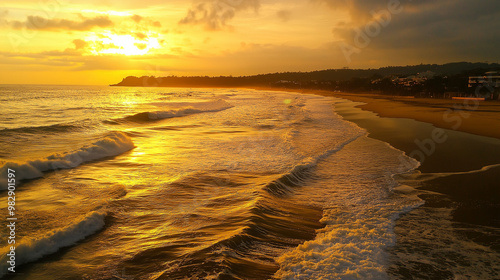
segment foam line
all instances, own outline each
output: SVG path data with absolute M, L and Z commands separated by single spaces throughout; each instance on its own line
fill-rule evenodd
M 23 163 L 12 162 L 8 162 L 0 168 L 0 189 L 7 189 L 7 168 L 14 169 L 17 181 L 42 177 L 44 172 L 52 170 L 75 168 L 83 163 L 121 154 L 134 148 L 134 145 L 130 137 L 121 132 L 113 132 L 104 138 L 88 146 L 83 147 L 76 151 L 60 154 L 55 154 L 43 159 L 34 160 Z
M 106 214 L 97 212 L 92 212 L 80 221 L 65 228 L 55 230 L 49 233 L 40 239 L 28 240 L 25 239 L 21 240 L 20 244 L 16 244 L 15 257 L 16 266 L 35 261 L 47 255 L 57 252 L 59 249 L 73 245 L 79 241 L 84 239 L 88 236 L 93 234 L 100 230 L 104 227 Z M 9 266 L 7 262 L 7 252 L 4 253 L 0 262 L 0 277 L 6 274 Z

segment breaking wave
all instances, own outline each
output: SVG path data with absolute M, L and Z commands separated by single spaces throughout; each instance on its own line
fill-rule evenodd
M 77 167 L 83 163 L 121 154 L 134 148 L 134 144 L 129 136 L 121 132 L 113 132 L 103 139 L 96 142 L 88 146 L 83 147 L 76 151 L 59 154 L 54 154 L 46 158 L 30 161 L 24 163 L 10 162 L 5 163 L 0 169 L 0 189 L 7 189 L 7 168 L 15 170 L 17 180 L 31 179 L 38 178 L 43 176 L 43 172 L 60 169 L 68 169 Z
M 152 120 L 158 120 L 170 118 L 179 117 L 195 114 L 209 112 L 215 112 L 225 110 L 234 107 L 223 99 L 219 99 L 212 101 L 205 102 L 185 103 L 161 103 L 162 107 L 169 107 L 165 109 L 157 111 L 145 112 L 138 113 L 121 119 L 127 121 L 140 122 L 144 122 Z
M 318 162 L 339 151 L 344 147 L 355 140 L 364 135 L 366 135 L 366 131 L 365 133 L 361 133 L 348 140 L 343 143 L 338 147 L 334 149 L 328 150 L 316 157 L 309 157 L 305 159 L 299 164 L 292 168 L 289 172 L 284 174 L 279 178 L 271 182 L 264 187 L 265 190 L 272 194 L 276 196 L 285 196 L 293 191 L 293 187 L 300 186 L 312 175 L 312 169 L 317 166 Z
M 35 261 L 47 255 L 57 252 L 59 249 L 73 245 L 77 242 L 95 233 L 104 227 L 106 214 L 97 212 L 92 212 L 80 221 L 65 228 L 55 230 L 49 233 L 43 238 L 31 240 L 21 240 L 20 244 L 15 246 L 15 262 L 16 266 Z M 6 254 L 10 252 L 4 252 L 0 266 L 0 278 L 7 272 L 7 267 L 10 266 L 8 262 L 10 257 Z

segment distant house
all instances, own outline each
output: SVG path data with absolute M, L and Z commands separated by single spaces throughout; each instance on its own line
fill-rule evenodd
M 469 80 L 468 87 L 475 90 L 474 92 L 476 96 L 482 96 L 488 99 L 495 99 L 495 100 L 499 99 L 500 87 L 500 72 L 494 71 L 487 72 L 482 76 L 469 76 Z

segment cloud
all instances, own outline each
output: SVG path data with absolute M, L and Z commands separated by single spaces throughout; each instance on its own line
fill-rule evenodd
M 147 44 L 143 43 L 134 43 L 134 44 L 138 49 L 143 50 L 147 48 Z
M 83 49 L 89 44 L 85 41 L 80 39 L 75 39 L 74 41 L 73 39 L 74 46 L 75 44 L 75 48 L 76 50 Z
M 140 15 L 135 14 L 130 18 L 136 23 L 134 24 L 139 24 L 143 27 L 149 28 L 149 26 L 157 27 L 159 28 L 162 26 L 160 22 L 149 17 L 140 16 Z
M 65 30 L 82 31 L 86 31 L 91 30 L 95 28 L 101 28 L 113 26 L 113 22 L 109 18 L 108 16 L 97 16 L 93 18 L 83 18 L 79 21 L 64 19 L 52 19 L 46 18 L 39 16 L 28 16 L 26 21 L 11 21 L 11 24 L 14 29 L 20 29 L 25 28 L 37 30 L 45 30 L 56 31 Z
M 278 18 L 279 18 L 284 22 L 286 22 L 290 20 L 291 16 L 291 11 L 287 10 L 281 10 L 277 12 L 277 14 Z
M 197 1 L 188 11 L 186 16 L 178 22 L 179 24 L 202 25 L 208 30 L 220 30 L 228 26 L 228 22 L 234 18 L 237 12 L 252 9 L 257 12 L 260 6 L 259 0 L 203 0 L 201 1 Z
M 298 71 L 310 71 L 335 67 L 340 67 L 344 65 L 335 65 L 338 61 L 342 62 L 342 54 L 338 52 L 333 52 L 328 46 L 320 46 L 316 48 L 311 48 L 281 44 L 264 44 L 246 43 L 242 42 L 240 48 L 236 50 L 215 55 L 206 55 L 194 58 L 191 65 L 195 65 L 200 68 L 199 73 L 203 75 L 233 75 L 237 73 L 241 75 L 249 75 L 273 72 Z M 217 67 L 212 66 L 217 65 Z
M 5 18 L 8 16 L 9 12 L 8 10 L 0 10 L 0 27 L 8 24 L 8 22 Z
M 76 71 L 99 70 L 138 70 L 151 69 L 151 61 L 155 61 L 158 59 L 167 59 L 176 58 L 176 56 L 168 55 L 142 56 L 130 56 L 124 59 L 122 55 L 115 55 L 111 54 L 107 55 L 87 56 L 83 56 L 81 51 L 75 49 L 69 48 L 62 51 L 56 50 L 32 53 L 22 53 L 6 52 L 0 51 L 0 65 L 14 65 L 23 67 L 30 70 L 32 66 L 36 66 L 51 67 L 64 71 Z
M 143 17 L 136 14 L 135 14 L 130 18 L 133 18 L 131 19 L 137 23 L 139 23 L 143 18 Z
M 133 33 L 133 36 L 138 39 L 141 40 L 143 40 L 147 38 L 147 35 L 143 34 L 145 33 L 139 32 L 135 32 L 137 33 Z
M 450 0 L 432 1 L 428 0 L 414 1 L 405 0 L 398 1 L 394 0 L 382 1 L 368 0 L 364 1 L 356 0 L 317 0 L 336 11 L 340 9 L 348 12 L 350 19 L 344 22 L 339 22 L 333 29 L 334 36 L 344 42 L 360 49 L 362 56 L 357 53 L 352 56 L 361 59 L 371 59 L 367 54 L 372 54 L 372 59 L 377 59 L 376 55 L 398 51 L 406 52 L 408 59 L 419 58 L 421 62 L 432 62 L 441 61 L 445 58 L 449 60 L 469 60 L 474 61 L 500 59 L 500 54 L 496 50 L 500 44 L 500 39 L 497 35 L 500 27 L 500 1 L 494 0 L 484 0 L 477 2 L 462 0 Z M 400 3 L 401 11 L 397 13 L 389 13 L 388 5 L 391 1 Z M 365 46 L 360 47 L 359 41 L 368 41 Z M 382 25 L 383 18 L 386 24 Z M 385 17 L 380 16 L 385 13 Z
M 49 66 L 64 67 L 68 67 L 77 66 L 77 61 L 82 61 L 82 54 L 80 50 L 75 49 L 71 48 L 68 48 L 62 51 L 57 50 L 38 52 L 34 53 L 32 52 L 27 53 L 5 52 L 0 51 L 0 64 L 7 65 L 23 65 L 27 66 L 36 65 Z

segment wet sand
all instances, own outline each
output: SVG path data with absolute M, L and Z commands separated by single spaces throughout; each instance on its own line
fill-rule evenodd
M 367 103 L 359 106 L 360 108 L 374 112 L 384 117 L 409 118 L 430 123 L 438 127 L 466 132 L 500 139 L 500 101 L 480 101 L 462 100 L 419 98 L 391 97 L 383 95 L 335 93 L 334 96 L 348 99 L 354 101 Z
M 359 103 L 347 101 L 336 104 L 336 111 L 345 119 L 353 122 L 366 129 L 370 133 L 370 137 L 387 142 L 411 156 L 420 161 L 421 165 L 418 169 L 419 173 L 413 179 L 414 187 L 446 195 L 454 205 L 446 205 L 455 208 L 454 215 L 455 220 L 469 223 L 500 227 L 500 190 L 498 186 L 500 179 L 500 139 L 476 135 L 459 131 L 438 128 L 431 124 L 406 118 L 397 118 L 381 117 L 372 112 L 360 109 Z M 442 131 L 443 141 L 439 143 L 432 140 L 436 130 Z M 438 203 L 440 208 L 443 203 Z
M 362 109 L 371 111 L 382 117 L 402 118 L 406 118 L 429 123 L 437 127 L 442 128 L 470 133 L 500 139 L 500 101 L 480 101 L 422 98 L 412 98 L 369 93 L 344 93 L 321 90 L 299 89 L 267 88 L 257 88 L 255 89 L 286 91 L 290 91 L 306 93 L 311 93 L 342 98 L 361 103 L 356 105 Z

